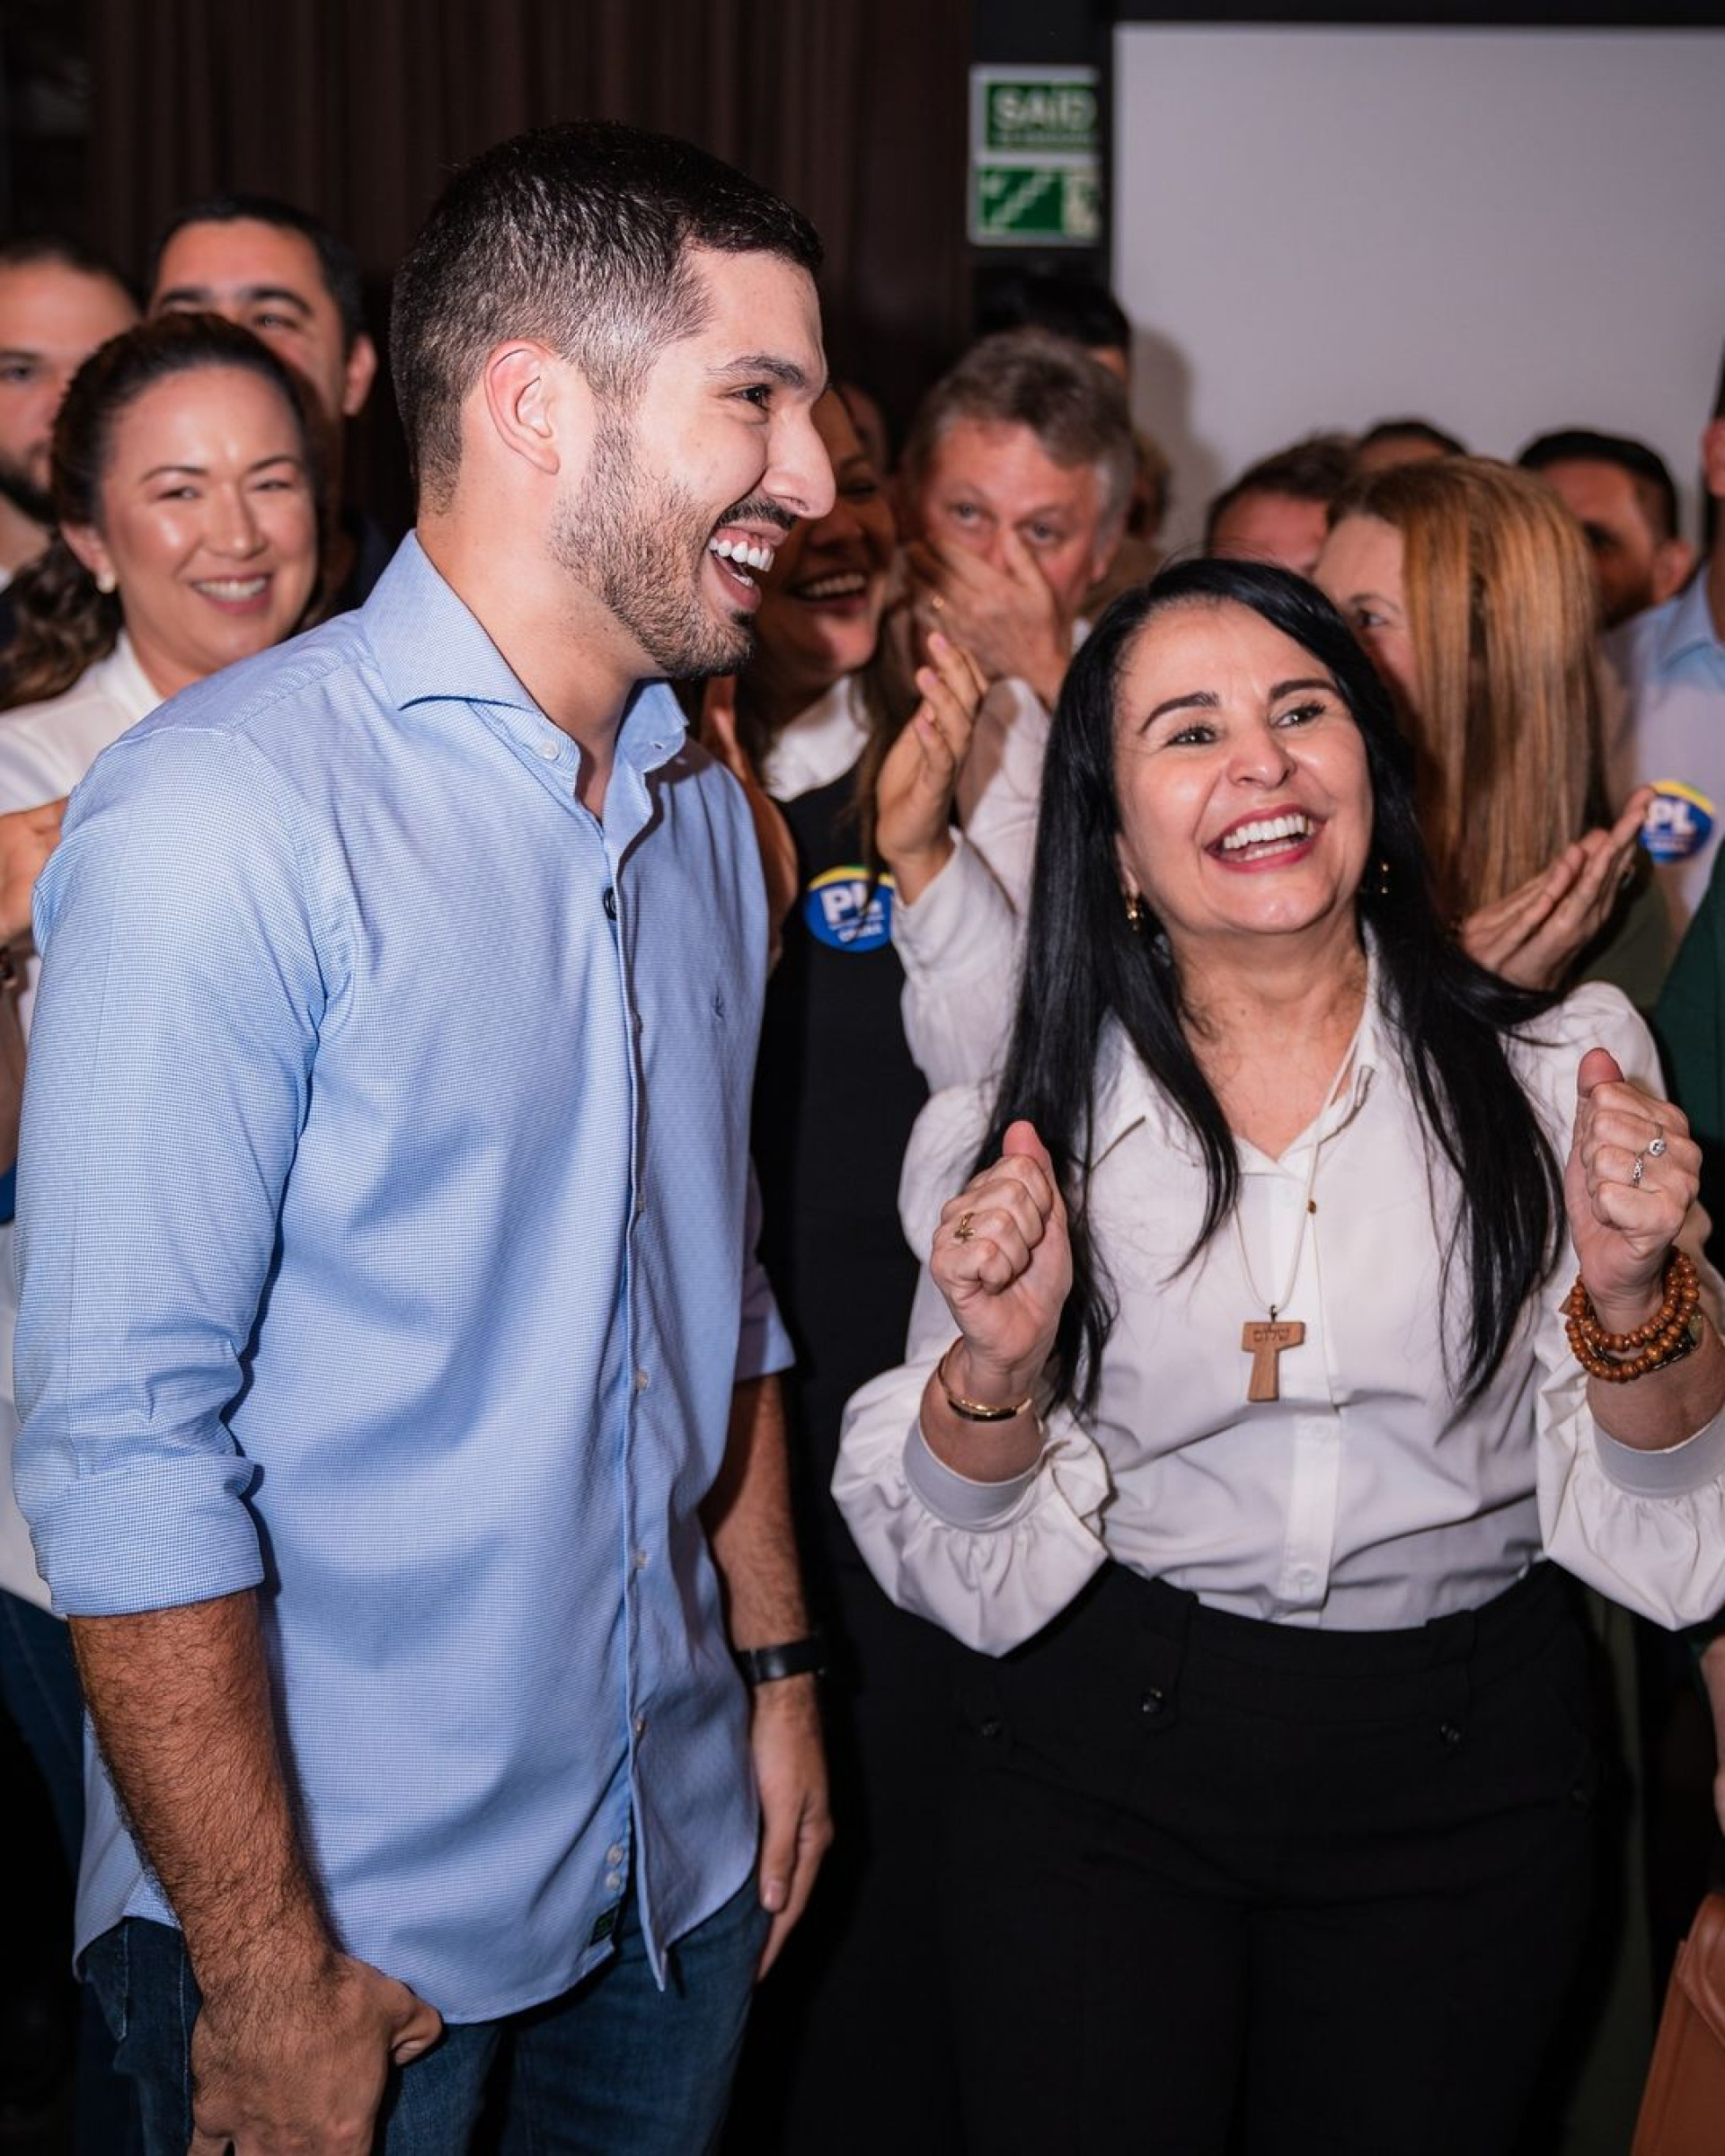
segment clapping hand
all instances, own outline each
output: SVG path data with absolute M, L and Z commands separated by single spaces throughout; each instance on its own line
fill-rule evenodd
M 959 774 L 969 747 L 987 681 L 971 654 L 937 632 L 928 638 L 929 663 L 917 670 L 916 680 L 923 699 L 883 759 L 876 783 L 875 841 L 881 858 L 891 871 L 898 895 L 912 903 L 941 870 L 951 852 L 951 817 Z
M 1462 923 L 1459 938 L 1467 955 L 1482 968 L 1520 985 L 1536 989 L 1561 987 L 1574 960 L 1605 925 L 1629 871 L 1653 789 L 1638 789 L 1613 826 L 1590 830 L 1565 849 L 1542 871 L 1503 898 L 1470 915 Z

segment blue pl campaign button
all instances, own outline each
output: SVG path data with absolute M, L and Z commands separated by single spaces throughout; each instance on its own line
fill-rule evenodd
M 1713 802 L 1697 789 L 1677 781 L 1655 782 L 1655 792 L 1641 832 L 1641 844 L 1656 862 L 1669 863 L 1687 860 L 1701 851 L 1712 836 L 1717 818 Z
M 889 942 L 893 884 L 889 875 L 871 879 L 866 867 L 854 864 L 832 869 L 816 877 L 808 887 L 802 899 L 803 918 L 810 932 L 827 947 L 848 952 L 876 950 Z

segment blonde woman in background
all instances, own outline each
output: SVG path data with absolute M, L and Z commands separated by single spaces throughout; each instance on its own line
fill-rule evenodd
M 1613 981 L 1641 1008 L 1650 1008 L 1672 951 L 1669 920 L 1636 845 L 1649 795 L 1638 790 L 1611 823 L 1604 792 L 1594 588 L 1586 542 L 1571 513 L 1534 477 L 1483 458 L 1454 457 L 1393 468 L 1358 480 L 1340 499 L 1314 576 L 1369 652 L 1415 747 L 1417 806 L 1441 906 L 1473 959 L 1521 985 L 1559 989 L 1584 978 Z

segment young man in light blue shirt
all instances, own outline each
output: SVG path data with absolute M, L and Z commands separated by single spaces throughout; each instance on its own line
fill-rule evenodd
M 731 669 L 748 650 L 759 570 L 793 520 L 827 512 L 833 483 L 809 412 L 824 384 L 811 231 L 793 211 L 697 150 L 623 128 L 548 128 L 487 152 L 453 181 L 397 278 L 391 356 L 420 493 L 417 527 L 363 609 L 175 699 L 104 755 L 76 797 L 37 897 L 43 950 L 21 1170 L 20 1497 L 75 1643 L 102 1755 L 81 1878 L 79 1945 L 140 2084 L 152 2154 L 364 2150 L 413 2156 L 463 2150 L 505 2036 L 519 2145 L 686 2153 L 714 2136 L 756 1969 L 801 1910 L 829 1830 L 774 1378 L 789 1350 L 751 1251 L 746 1135 L 768 931 L 755 839 L 739 789 L 688 739 L 664 678 Z M 748 1692 L 731 1650 L 757 1650 Z

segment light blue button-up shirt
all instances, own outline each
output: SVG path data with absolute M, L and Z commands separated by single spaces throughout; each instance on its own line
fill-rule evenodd
M 1607 743 L 1608 782 L 1615 801 L 1645 782 L 1657 787 L 1641 842 L 1654 859 L 1676 927 L 1682 929 L 1703 897 L 1716 856 L 1721 826 L 1725 820 L 1725 648 L 1712 624 L 1705 566 L 1681 594 L 1623 623 L 1606 641 L 1605 651 L 1625 692 L 1625 702 Z
M 74 1615 L 137 1612 L 259 1588 L 289 1764 L 314 1864 L 343 1942 L 459 2020 L 489 2019 L 557 1994 L 603 1958 L 632 1860 L 654 1960 L 742 1885 L 757 1838 L 743 1687 L 731 1664 L 698 1506 L 721 1462 L 733 1381 L 783 1366 L 790 1351 L 748 1245 L 747 1133 L 767 932 L 756 846 L 739 789 L 695 747 L 666 688 L 638 692 L 623 724 L 602 826 L 575 798 L 578 756 L 411 538 L 364 609 L 181 694 L 102 755 L 75 797 L 36 901 L 45 970 L 34 1021 L 20 1185 L 19 1491 L 58 1609 Z M 129 1914 L 172 1920 L 93 1770 L 78 1945 Z

